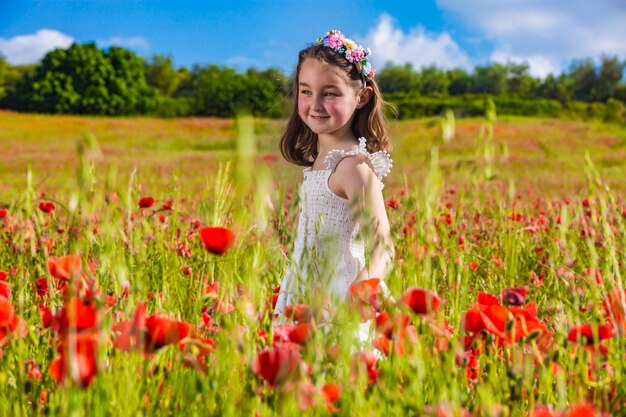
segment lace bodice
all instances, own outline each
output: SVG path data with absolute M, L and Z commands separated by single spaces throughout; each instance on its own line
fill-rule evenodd
M 317 257 L 313 262 L 324 262 L 328 268 L 316 278 L 327 282 L 322 284 L 341 299 L 345 298 L 349 287 L 365 264 L 364 243 L 359 237 L 360 225 L 353 217 L 349 201 L 337 195 L 329 188 L 328 179 L 343 158 L 363 153 L 369 158 L 382 188 L 382 178 L 390 173 L 392 161 L 388 153 L 384 151 L 369 153 L 366 148 L 366 138 L 359 138 L 359 148 L 348 152 L 336 149 L 329 152 L 325 160 L 326 169 L 314 170 L 307 168 L 303 170 L 304 177 L 300 192 L 300 211 L 296 238 L 291 260 L 291 264 L 283 281 L 276 307 L 276 313 L 283 314 L 285 306 L 293 303 L 292 299 L 298 291 L 299 285 L 294 285 L 294 276 L 304 277 L 309 269 L 307 264 L 310 253 L 314 251 Z M 317 272 L 325 268 L 315 268 Z

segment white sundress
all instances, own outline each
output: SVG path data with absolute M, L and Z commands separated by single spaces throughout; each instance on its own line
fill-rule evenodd
M 365 154 L 371 162 L 381 187 L 383 177 L 389 174 L 392 166 L 392 160 L 386 151 L 370 153 L 366 150 L 366 138 L 359 138 L 359 148 L 348 152 L 336 149 L 330 151 L 325 160 L 326 169 L 312 171 L 310 167 L 303 170 L 304 177 L 300 192 L 300 210 L 296 237 L 290 263 L 283 279 L 274 312 L 276 323 L 284 322 L 285 307 L 292 304 L 307 303 L 305 291 L 313 285 L 318 285 L 330 296 L 336 300 L 344 300 L 351 285 L 365 265 L 364 243 L 359 237 L 360 224 L 354 220 L 349 201 L 331 191 L 328 185 L 329 178 L 341 160 L 346 157 L 359 154 Z M 312 270 L 314 277 L 310 280 L 306 278 Z

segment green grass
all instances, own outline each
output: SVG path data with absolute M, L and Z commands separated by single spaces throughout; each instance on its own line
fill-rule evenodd
M 327 331 L 319 327 L 301 349 L 302 362 L 286 380 L 272 388 L 253 372 L 254 357 L 272 344 L 271 295 L 284 274 L 295 235 L 300 168 L 284 164 L 277 150 L 283 121 L 247 120 L 192 119 L 166 120 L 143 118 L 119 119 L 26 115 L 0 112 L 0 204 L 8 213 L 0 222 L 0 271 L 7 271 L 11 305 L 27 325 L 27 336 L 6 339 L 0 359 L 0 416 L 43 415 L 158 415 L 330 415 L 319 389 L 328 382 L 342 385 L 341 398 L 332 405 L 342 415 L 433 415 L 435 406 L 469 410 L 475 415 L 523 416 L 543 403 L 563 411 L 585 400 L 599 410 L 623 416 L 626 388 L 620 382 L 626 373 L 623 323 L 608 314 L 602 300 L 623 286 L 626 256 L 624 187 L 626 130 L 623 126 L 546 119 L 502 118 L 493 124 L 493 142 L 480 133 L 482 119 L 457 120 L 455 139 L 442 143 L 439 118 L 392 123 L 394 171 L 386 182 L 385 198 L 396 197 L 400 205 L 388 210 L 396 251 L 395 266 L 387 283 L 396 301 L 409 286 L 434 290 L 443 301 L 439 309 L 424 317 L 392 302 L 383 309 L 399 319 L 405 313 L 413 326 L 404 337 L 399 329 L 393 332 L 395 353 L 377 363 L 377 379 L 369 384 L 366 371 L 353 356 L 353 312 L 340 310 Z M 44 276 L 51 288 L 55 282 L 47 266 L 48 257 L 80 253 L 85 272 L 92 261 L 98 324 L 88 330 L 98 335 L 97 375 L 86 388 L 66 378 L 65 384 L 56 384 L 49 369 L 62 336 L 43 325 L 37 304 L 46 303 L 53 311 L 63 306 L 64 296 L 54 288 L 45 298 L 37 295 L 35 281 Z M 537 304 L 537 318 L 547 330 L 546 339 L 528 339 L 497 348 L 493 335 L 484 330 L 485 349 L 476 352 L 479 363 L 476 379 L 469 379 L 462 321 L 480 291 L 499 296 L 503 288 L 528 286 L 526 301 Z M 217 300 L 205 290 L 208 283 L 219 281 L 218 299 L 234 306 L 233 312 L 211 311 L 219 332 L 201 328 L 184 342 L 210 336 L 217 348 L 201 357 L 196 346 L 185 353 L 173 343 L 146 357 L 112 347 L 112 324 L 132 318 L 139 301 L 147 302 L 148 315 L 156 313 L 195 326 L 202 322 L 202 311 Z M 569 330 L 577 323 L 610 323 L 615 336 L 602 341 L 608 348 L 606 357 L 597 356 L 567 340 Z M 232 228 L 236 236 L 235 245 L 222 257 L 203 250 L 195 222 Z M 137 203 L 145 195 L 158 200 L 153 208 L 140 209 Z M 41 201 L 53 201 L 57 209 L 50 215 L 37 208 Z M 41 371 L 41 380 L 28 373 L 29 360 Z M 447 323 L 454 329 L 447 336 L 437 333 Z M 190 256 L 180 256 L 180 244 L 189 248 Z M 106 304 L 106 294 L 116 296 L 115 305 Z M 172 200 L 172 210 L 160 209 L 166 200 Z M 106 203 L 114 192 L 120 201 Z

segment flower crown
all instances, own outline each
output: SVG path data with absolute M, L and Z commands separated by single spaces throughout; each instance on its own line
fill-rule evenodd
M 371 53 L 370 49 L 365 50 L 361 45 L 357 45 L 354 41 L 346 37 L 338 30 L 331 30 L 322 38 L 318 38 L 317 43 L 318 44 L 326 46 L 343 56 L 350 62 L 354 64 L 358 72 L 368 79 L 374 78 L 375 72 L 372 68 L 369 57 L 370 57 Z

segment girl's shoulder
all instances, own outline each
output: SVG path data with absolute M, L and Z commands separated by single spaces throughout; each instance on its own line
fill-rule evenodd
M 368 152 L 366 146 L 366 139 L 362 136 L 359 140 L 359 147 L 355 150 L 351 151 L 347 151 L 336 149 L 329 151 L 326 157 L 325 162 L 326 169 L 333 171 L 336 169 L 338 164 L 345 158 L 351 156 L 357 156 L 366 157 L 369 161 L 373 170 L 379 181 L 382 181 L 383 177 L 389 174 L 393 165 L 392 159 L 387 151 L 379 151 L 372 153 Z

